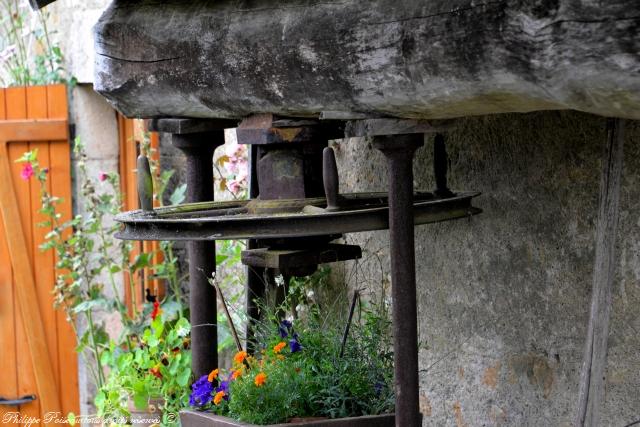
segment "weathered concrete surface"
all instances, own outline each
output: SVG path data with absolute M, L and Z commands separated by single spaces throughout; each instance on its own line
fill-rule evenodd
M 65 69 L 81 83 L 89 83 L 93 82 L 95 55 L 95 51 L 93 47 L 93 38 L 92 29 L 98 19 L 109 4 L 109 0 L 59 0 L 54 4 L 47 6 L 43 11 L 50 14 L 49 22 L 52 38 L 59 42 L 65 61 Z
M 69 104 L 70 110 L 70 122 L 75 125 L 76 135 L 84 144 L 88 155 L 86 166 L 88 172 L 100 191 L 104 191 L 108 188 L 106 183 L 100 183 L 97 176 L 101 173 L 119 173 L 119 166 L 118 127 L 115 112 L 100 95 L 96 93 L 90 85 L 78 85 L 71 91 Z M 91 367 L 87 365 L 92 358 L 85 358 L 78 355 L 78 364 L 80 403 L 80 410 L 83 415 L 95 414 L 95 407 L 93 403 L 96 391 L 96 386 L 91 375 Z M 86 214 L 85 201 L 82 195 L 81 185 L 78 181 L 79 174 L 78 159 L 72 158 L 72 166 L 73 210 L 75 214 Z M 117 336 L 121 328 L 119 317 L 116 313 L 97 312 L 94 318 L 97 323 L 104 323 L 107 329 L 113 336 Z M 117 281 L 120 295 L 124 295 L 122 277 L 118 277 Z M 111 288 L 107 286 L 104 292 L 114 298 Z M 82 333 L 86 325 L 81 324 L 77 326 Z M 107 277 L 102 277 L 103 282 L 107 284 Z M 94 248 L 98 251 L 99 247 Z
M 96 24 L 96 89 L 126 116 L 147 117 L 171 116 L 237 118 L 254 113 L 267 112 L 293 116 L 316 116 L 322 111 L 379 113 L 408 118 L 443 118 L 495 113 L 558 109 L 573 109 L 609 116 L 640 119 L 640 3 L 636 0 L 540 0 L 536 1 L 414 0 L 323 0 L 258 0 L 254 1 L 202 0 L 135 1 L 115 0 Z
M 575 112 L 547 112 L 522 115 L 500 115 L 465 119 L 446 139 L 451 162 L 450 187 L 484 192 L 475 204 L 485 211 L 474 219 L 416 227 L 416 258 L 418 289 L 421 384 L 421 404 L 425 426 L 570 426 L 577 401 L 578 381 L 590 301 L 601 154 L 605 136 L 605 119 Z M 640 122 L 628 122 L 626 140 L 618 247 L 619 260 L 614 288 L 603 426 L 620 427 L 640 418 L 640 316 L 640 203 Z M 343 141 L 337 153 L 342 191 L 367 191 L 385 189 L 384 158 L 360 138 Z M 362 277 L 379 287 L 381 276 L 388 287 L 387 232 L 351 234 L 347 242 L 363 244 L 367 251 Z M 419 151 L 414 168 L 416 186 L 432 190 L 431 153 L 432 141 Z

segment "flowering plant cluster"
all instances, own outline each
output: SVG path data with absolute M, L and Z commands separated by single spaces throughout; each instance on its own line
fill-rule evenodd
M 46 10 L 32 11 L 28 0 L 0 0 L 0 65 L 0 86 L 4 87 L 13 85 L 18 86 L 37 85 L 66 82 L 75 85 L 75 78 L 69 76 L 64 67 L 64 58 L 59 45 L 54 39 L 55 31 L 51 31 L 48 26 L 51 21 L 49 14 Z
M 130 415 L 131 403 L 137 410 L 146 410 L 150 400 L 161 399 L 163 425 L 171 424 L 176 421 L 171 420 L 172 415 L 188 405 L 188 394 L 183 392 L 191 377 L 191 355 L 189 351 L 190 343 L 189 337 L 190 329 L 189 322 L 183 317 L 174 318 L 171 313 L 165 314 L 159 309 L 151 323 L 134 341 L 132 350 L 111 340 L 109 348 L 102 353 L 101 363 L 115 373 L 107 377 L 104 385 L 99 389 L 95 399 L 96 407 L 100 416 L 112 418 L 126 417 Z
M 224 153 L 216 159 L 214 166 L 216 167 L 219 189 L 222 191 L 228 191 L 229 195 L 234 199 L 245 199 L 248 186 L 248 155 L 246 145 L 244 145 L 229 141 L 224 146 Z
M 159 253 L 141 252 L 133 256 L 133 243 L 114 239 L 113 235 L 121 227 L 110 218 L 121 211 L 122 201 L 118 174 L 92 171 L 87 167 L 87 157 L 82 143 L 76 138 L 74 152 L 78 173 L 76 177 L 80 190 L 82 210 L 71 219 L 65 220 L 59 209 L 61 199 L 52 194 L 48 168 L 40 164 L 36 150 L 25 153 L 17 162 L 21 163 L 20 178 L 24 180 L 34 179 L 40 184 L 41 212 L 45 220 L 38 225 L 48 230 L 42 250 L 54 250 L 57 259 L 55 285 L 53 290 L 55 307 L 64 311 L 67 320 L 76 334 L 77 350 L 83 358 L 97 389 L 95 401 L 99 416 L 106 418 L 129 416 L 129 400 L 139 409 L 145 409 L 152 398 L 162 398 L 161 408 L 163 412 L 162 425 L 177 424 L 166 416 L 188 405 L 188 384 L 191 376 L 190 363 L 191 356 L 187 338 L 189 331 L 188 315 L 181 290 L 178 264 L 171 242 L 161 242 Z M 130 295 L 141 294 L 149 278 L 161 281 L 172 292 L 167 295 L 152 295 L 147 286 L 145 302 L 141 303 L 132 298 L 130 307 L 126 305 L 122 293 L 122 278 L 129 287 Z M 155 174 L 157 196 L 160 200 L 172 171 Z M 120 328 L 107 328 L 103 319 L 107 313 L 117 315 Z M 183 197 L 177 189 L 170 197 L 174 203 L 180 203 Z M 146 269 L 151 273 L 140 280 L 140 273 Z
M 230 399 L 232 383 L 243 384 L 245 388 L 251 388 L 252 383 L 256 389 L 264 388 L 268 382 L 271 371 L 283 369 L 279 364 L 285 363 L 289 357 L 290 367 L 295 365 L 294 355 L 303 349 L 297 333 L 293 332 L 293 325 L 289 320 L 283 320 L 279 327 L 280 340 L 269 348 L 262 350 L 259 357 L 255 357 L 244 351 L 237 352 L 233 358 L 232 368 L 226 373 L 217 368 L 199 378 L 192 386 L 192 392 L 189 403 L 195 407 L 205 407 L 211 404 L 219 408 L 217 412 L 225 412 L 229 410 L 228 403 Z M 300 369 L 294 367 L 293 370 L 299 373 Z
M 352 327 L 351 339 L 341 356 L 341 328 L 337 321 L 333 326 L 315 315 L 295 321 L 295 327 L 292 321 L 268 322 L 258 334 L 257 350 L 253 356 L 244 351 L 236 353 L 230 370 L 215 369 L 193 383 L 190 399 L 191 406 L 233 418 L 239 421 L 263 425 L 281 423 L 300 417 L 318 417 L 335 418 L 365 415 L 374 415 L 393 411 L 394 401 L 392 382 L 392 371 L 393 355 L 388 346 L 388 324 L 384 319 L 366 310 L 363 321 Z

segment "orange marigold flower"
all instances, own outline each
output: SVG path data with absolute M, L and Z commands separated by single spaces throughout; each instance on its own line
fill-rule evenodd
M 234 361 L 236 364 L 240 364 L 244 361 L 247 356 L 247 352 L 245 351 L 240 351 L 236 353 L 234 357 Z
M 263 372 L 261 372 L 256 375 L 254 382 L 257 387 L 260 387 L 265 384 L 267 377 L 265 373 Z
M 223 399 L 225 395 L 225 393 L 224 391 L 220 391 L 215 394 L 213 401 L 215 405 L 219 405 L 220 403 Z
M 208 380 L 209 382 L 213 382 L 213 380 L 217 379 L 219 373 L 219 369 L 216 368 L 210 372 L 208 376 Z
M 285 342 L 281 342 L 277 344 L 273 347 L 273 348 L 274 353 L 280 353 L 282 350 L 286 345 L 286 343 Z
M 232 372 L 231 379 L 234 380 L 242 376 L 243 373 L 241 369 L 237 369 Z

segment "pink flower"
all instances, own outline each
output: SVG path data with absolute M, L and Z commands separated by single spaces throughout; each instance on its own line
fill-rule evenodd
M 23 180 L 29 180 L 33 175 L 34 177 L 34 171 L 32 166 L 31 163 L 25 163 L 23 167 L 20 175 Z
M 235 180 L 232 180 L 228 182 L 228 186 L 229 190 L 230 191 L 235 194 L 239 192 L 241 189 L 240 183 L 239 182 Z
M 98 176 L 99 181 L 103 182 L 108 179 L 108 174 L 104 172 L 100 172 L 100 174 Z

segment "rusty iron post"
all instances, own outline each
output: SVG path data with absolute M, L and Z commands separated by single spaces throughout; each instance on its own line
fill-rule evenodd
M 377 136 L 373 138 L 373 146 L 384 154 L 387 160 L 389 188 L 389 219 L 393 320 L 395 390 L 396 394 L 395 421 L 397 427 L 419 427 L 421 424 L 419 408 L 418 353 L 414 234 L 413 203 L 413 175 L 412 166 L 414 153 L 423 143 L 424 137 L 422 133 L 390 136 Z
M 259 306 L 255 301 L 264 298 L 265 284 L 265 268 L 246 266 L 247 271 L 246 294 L 246 299 L 247 315 L 248 319 L 245 333 L 246 339 L 246 348 L 248 352 L 253 353 L 255 348 L 253 337 L 253 333 L 260 315 Z M 249 145 L 249 199 L 255 199 L 259 196 L 257 176 L 257 156 L 258 150 L 256 145 Z M 248 239 L 247 244 L 247 250 L 256 249 L 260 247 L 257 239 Z
M 218 366 L 217 343 L 217 301 L 215 288 L 207 281 L 215 271 L 215 241 L 190 241 L 187 245 L 189 264 L 190 316 L 191 326 L 192 370 L 196 378 L 205 375 Z M 184 153 L 186 160 L 186 166 L 187 202 L 210 201 L 214 199 L 212 158 L 215 148 L 224 143 L 224 130 L 219 130 L 206 132 L 179 134 L 173 134 L 172 139 L 173 145 Z

